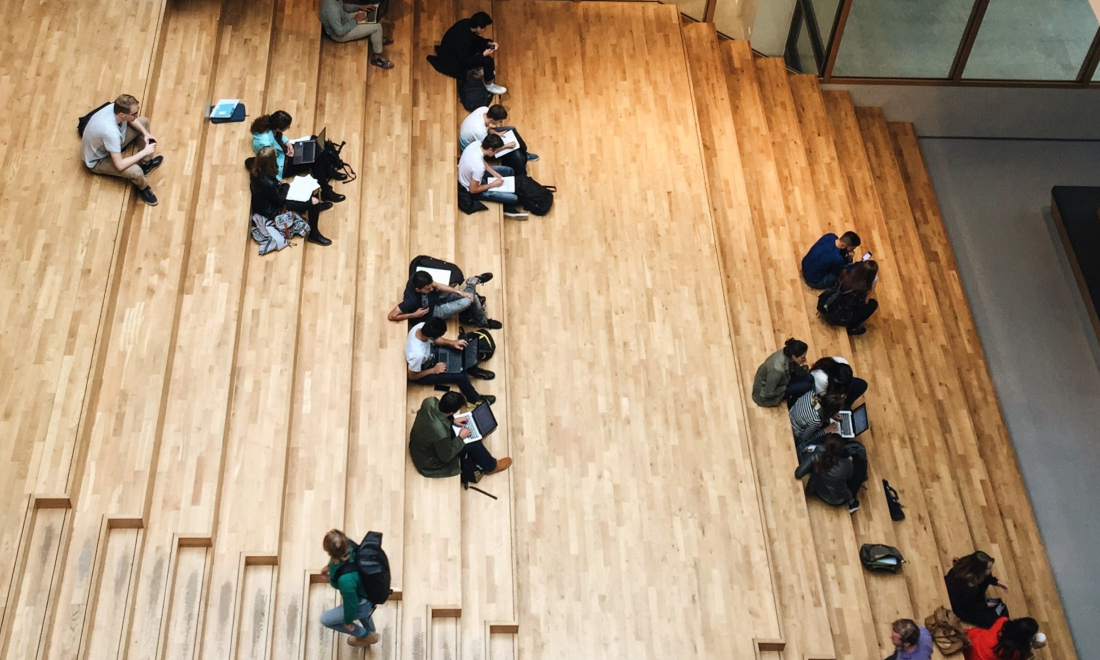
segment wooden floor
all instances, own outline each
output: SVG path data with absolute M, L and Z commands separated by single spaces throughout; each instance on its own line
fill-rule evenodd
M 383 641 L 368 656 L 414 660 L 548 658 L 877 658 L 889 653 L 889 622 L 901 616 L 921 619 L 946 600 L 941 576 L 953 558 L 979 547 L 994 554 L 1012 614 L 1036 616 L 1052 641 L 1042 660 L 1076 656 L 914 132 L 806 77 L 788 74 L 780 60 L 756 58 L 744 42 L 718 41 L 711 25 L 681 26 L 675 6 L 644 3 L 393 0 L 391 72 L 367 66 L 365 42 L 342 45 L 320 38 L 314 0 L 84 0 L 76 5 L 2 0 L 11 39 L 0 45 L 2 271 L 8 292 L 0 301 L 0 657 L 23 660 L 293 660 L 359 656 L 316 621 L 336 593 L 310 574 L 326 562 L 319 540 L 330 527 L 383 531 L 398 594 L 375 614 Z M 516 464 L 481 483 L 496 499 L 417 475 L 405 456 L 408 425 L 430 388 L 406 385 L 400 360 L 406 327 L 384 319 L 402 289 L 409 259 L 424 252 L 456 261 L 469 273 L 492 271 L 490 314 L 504 322 L 489 384 L 502 426 L 487 445 Z M 869 382 L 871 480 L 856 516 L 807 500 L 792 475 L 796 460 L 784 410 L 756 408 L 748 397 L 756 365 L 792 334 L 810 342 L 812 356 L 845 355 Z M 505 104 L 540 160 L 530 173 L 560 190 L 549 217 L 505 222 L 498 207 L 467 217 L 455 209 L 455 136 L 463 115 L 450 82 L 423 60 L 453 20 L 479 10 L 492 11 Z M 342 141 L 360 179 L 339 189 L 349 199 L 321 217 L 331 248 L 302 245 L 262 258 L 246 235 L 248 128 L 204 123 L 202 103 L 220 97 L 242 97 L 252 115 L 281 108 L 295 116 L 294 134 L 323 126 Z M 122 90 L 142 98 L 167 161 L 152 177 L 161 204 L 145 208 L 120 181 L 87 175 L 79 162 L 74 118 Z M 882 266 L 881 310 L 858 340 L 820 323 L 798 272 L 799 256 L 822 232 L 857 229 Z M 858 546 L 869 541 L 898 545 L 909 561 L 900 577 L 869 575 L 857 563 Z M 883 477 L 899 489 L 909 518 L 893 524 L 880 493 Z

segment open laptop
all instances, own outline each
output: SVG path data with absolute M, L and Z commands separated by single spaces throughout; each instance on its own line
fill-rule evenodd
M 437 361 L 446 365 L 445 373 L 460 373 L 478 365 L 478 338 L 468 339 L 465 350 L 456 349 L 446 346 L 432 346 L 432 353 Z
M 851 439 L 856 437 L 866 431 L 869 427 L 866 404 L 863 404 L 851 411 L 840 411 L 838 421 L 839 433 L 842 438 Z
M 492 411 L 490 406 L 487 402 L 483 402 L 474 407 L 470 412 L 455 416 L 455 419 L 468 418 L 466 427 L 471 430 L 471 435 L 464 439 L 464 443 L 468 444 L 482 439 L 493 432 L 497 428 L 498 424 Z M 460 427 L 454 426 L 456 434 L 460 431 Z
M 312 164 L 317 158 L 320 150 L 323 150 L 326 139 L 327 127 L 320 130 L 315 139 L 305 140 L 294 143 L 294 151 L 293 162 L 295 165 L 304 164 Z

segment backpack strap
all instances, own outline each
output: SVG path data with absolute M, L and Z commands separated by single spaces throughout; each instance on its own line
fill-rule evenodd
M 357 567 L 349 561 L 339 566 L 332 578 L 333 582 L 336 582 L 341 576 L 358 571 Z

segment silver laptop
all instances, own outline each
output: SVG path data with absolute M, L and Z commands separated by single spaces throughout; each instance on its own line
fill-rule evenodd
M 840 411 L 838 418 L 839 433 L 842 438 L 851 439 L 856 437 L 868 429 L 868 418 L 866 408 L 866 404 L 862 404 L 854 410 L 850 411 Z

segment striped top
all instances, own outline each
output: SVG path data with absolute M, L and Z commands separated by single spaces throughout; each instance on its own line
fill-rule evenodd
M 789 414 L 792 430 L 797 447 L 802 447 L 821 435 L 822 423 L 820 412 L 815 392 L 811 390 L 802 396 L 790 407 Z

